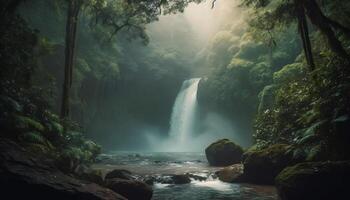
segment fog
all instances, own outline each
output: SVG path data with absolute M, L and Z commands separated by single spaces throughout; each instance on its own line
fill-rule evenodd
M 244 16 L 236 1 L 221 0 L 216 3 L 212 10 L 212 1 L 208 1 L 201 4 L 192 4 L 182 13 L 160 16 L 158 21 L 146 25 L 146 32 L 149 38 L 149 45 L 144 45 L 143 41 L 128 38 L 128 32 L 121 32 L 112 40 L 110 46 L 102 42 L 100 36 L 96 36 L 96 32 L 101 32 L 102 37 L 105 32 L 101 27 L 90 27 L 88 17 L 81 16 L 78 30 L 77 45 L 77 59 L 72 90 L 72 107 L 71 118 L 81 124 L 87 136 L 103 146 L 104 150 L 159 151 L 179 151 L 168 146 L 176 146 L 176 142 L 169 140 L 170 121 L 174 103 L 184 81 L 196 77 L 206 77 L 210 75 L 213 69 L 219 67 L 211 64 L 207 61 L 208 55 L 217 51 L 211 49 L 221 31 L 232 33 L 241 31 Z M 60 110 L 61 88 L 63 81 L 63 74 L 60 69 L 64 65 L 62 57 L 63 51 L 65 19 L 63 14 L 58 15 L 51 9 L 57 9 L 44 0 L 39 0 L 29 4 L 24 4 L 22 14 L 34 29 L 40 30 L 41 35 L 55 50 L 47 57 L 42 60 L 43 69 L 37 71 L 37 80 L 54 93 L 54 109 L 58 114 Z M 210 110 L 200 109 L 206 105 L 199 105 L 199 110 L 204 110 L 198 118 L 197 129 L 189 140 L 191 148 L 183 149 L 185 151 L 202 151 L 205 146 L 219 138 L 230 138 L 244 146 L 250 145 L 250 130 L 240 127 L 238 122 L 214 109 Z M 52 85 L 47 84 L 53 77 L 54 81 Z M 46 77 L 41 74 L 48 74 L 52 77 Z M 232 55 L 226 51 L 222 53 Z
M 200 4 L 192 4 L 186 8 L 185 12 L 178 14 L 161 16 L 158 21 L 147 26 L 147 30 L 150 38 L 150 42 L 149 46 L 161 49 L 169 56 L 176 56 L 185 60 L 183 67 L 189 71 L 182 81 L 198 76 L 207 75 L 211 72 L 204 69 L 204 73 L 201 65 L 198 64 L 199 56 L 209 44 L 217 33 L 224 28 L 230 27 L 234 33 L 234 26 L 231 24 L 238 24 L 242 22 L 243 16 L 235 1 L 223 0 L 217 2 L 212 10 L 212 2 L 210 1 Z M 148 123 L 131 118 L 129 124 L 132 128 L 126 128 L 126 130 L 109 130 L 110 140 L 115 141 L 109 145 L 109 149 L 116 150 L 160 151 L 203 151 L 206 146 L 218 139 L 227 138 L 231 139 L 244 146 L 249 146 L 249 138 L 247 141 L 247 136 L 241 136 L 239 131 L 235 126 L 232 120 L 217 112 L 213 111 L 201 113 L 195 124 L 196 128 L 186 140 L 186 142 L 182 144 L 170 134 L 170 115 L 173 108 L 169 104 L 167 110 L 167 116 L 162 116 L 168 121 L 165 128 L 155 122 Z M 181 84 L 177 85 L 175 89 L 176 93 L 180 92 Z M 120 136 L 121 131 L 129 132 L 121 137 Z M 151 102 L 148 106 L 158 106 Z M 175 96 L 173 96 L 172 105 L 175 101 Z M 146 113 L 151 115 L 154 113 Z

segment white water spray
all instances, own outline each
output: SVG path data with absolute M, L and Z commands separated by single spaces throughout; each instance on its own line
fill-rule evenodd
M 195 78 L 184 81 L 173 106 L 170 122 L 170 128 L 168 138 L 162 139 L 152 134 L 147 134 L 148 141 L 153 151 L 162 152 L 202 152 L 210 144 L 214 141 L 224 138 L 228 138 L 239 143 L 241 142 L 239 135 L 236 135 L 234 129 L 229 121 L 217 114 L 213 113 L 207 113 L 199 119 L 197 96 L 198 85 L 200 81 L 200 78 Z
M 197 91 L 200 78 L 193 78 L 195 79 L 185 80 L 175 101 L 172 112 L 170 124 L 170 130 L 169 134 L 171 138 L 176 144 L 173 144 L 182 147 L 187 144 L 185 143 L 194 135 L 192 135 L 195 131 L 196 126 L 197 110 L 198 105 L 197 100 Z

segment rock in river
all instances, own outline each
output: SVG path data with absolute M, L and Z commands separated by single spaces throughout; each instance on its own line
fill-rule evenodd
M 210 165 L 215 166 L 228 166 L 233 164 L 240 163 L 243 152 L 243 151 L 242 147 L 227 139 L 222 139 L 213 143 L 205 149 L 205 153 L 208 161 Z
M 238 182 L 242 182 L 243 180 L 243 165 L 241 164 L 234 164 L 236 165 L 229 166 L 222 169 L 216 172 L 216 174 L 221 181 L 231 183 Z

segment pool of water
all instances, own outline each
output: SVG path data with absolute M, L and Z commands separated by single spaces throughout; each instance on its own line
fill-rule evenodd
M 109 152 L 111 153 L 101 155 L 98 160 L 98 162 L 93 167 L 97 169 L 101 169 L 106 173 L 111 170 L 116 169 L 126 169 L 132 172 L 136 177 L 153 176 L 159 176 L 173 174 L 182 174 L 189 173 L 201 176 L 206 178 L 206 180 L 202 181 L 192 179 L 191 183 L 178 185 L 174 184 L 162 184 L 156 182 L 153 186 L 154 191 L 153 200 L 274 200 L 278 199 L 275 187 L 271 186 L 266 186 L 247 184 L 225 183 L 217 179 L 214 174 L 221 168 L 209 166 L 203 153 L 184 153 L 174 152 L 168 153 L 164 152 L 154 153 L 148 152 L 144 153 L 134 152 Z

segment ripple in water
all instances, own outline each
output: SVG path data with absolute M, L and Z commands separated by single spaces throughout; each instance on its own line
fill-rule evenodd
M 134 174 L 140 177 L 145 176 L 162 176 L 170 174 L 181 174 L 190 173 L 196 176 L 205 177 L 206 181 L 201 181 L 192 179 L 190 184 L 186 184 L 180 185 L 155 183 L 153 186 L 154 191 L 153 200 L 277 200 L 277 193 L 275 187 L 246 184 L 234 184 L 221 182 L 212 175 L 221 168 L 215 167 L 210 167 L 207 162 L 203 153 L 143 153 L 121 152 L 113 152 L 113 154 L 107 155 L 103 155 L 99 163 L 94 166 L 95 168 L 104 170 L 106 172 L 115 169 L 125 169 L 129 170 Z

